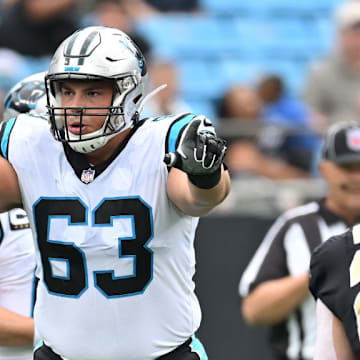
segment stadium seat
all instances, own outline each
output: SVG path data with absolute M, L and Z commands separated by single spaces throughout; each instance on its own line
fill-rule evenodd
M 225 58 L 219 60 L 218 72 L 223 78 L 226 88 L 234 84 L 239 84 L 250 85 L 254 83 L 261 75 L 263 71 L 261 65 L 258 63 L 252 62 L 248 62 L 238 58 Z
M 190 106 L 192 112 L 196 114 L 200 114 L 204 115 L 210 119 L 215 126 L 217 121 L 216 111 L 215 111 L 213 102 L 210 100 L 197 100 L 189 99 L 185 98 L 185 102 Z
M 224 79 L 222 75 L 219 71 L 217 60 L 202 58 L 204 59 L 192 59 L 179 61 L 178 64 L 180 72 L 181 84 L 180 82 L 181 95 L 186 98 L 197 100 L 206 100 L 219 97 L 225 85 Z
M 331 13 L 335 7 L 346 0 L 300 0 L 290 0 L 286 1 L 282 0 L 207 0 L 201 0 L 200 4 L 203 9 L 209 13 L 222 16 L 245 14 L 249 16 L 268 16 L 279 15 L 304 16 L 315 15 L 325 13 Z
M 210 54 L 217 50 L 217 48 L 225 43 L 224 39 L 222 35 L 223 29 L 218 20 L 212 17 L 193 15 L 178 14 L 176 15 L 169 15 L 155 16 L 148 19 L 137 24 L 137 30 L 150 41 L 155 51 L 160 53 L 164 52 L 178 56 L 199 55 Z
M 239 44 L 243 52 L 249 51 L 249 53 L 255 53 L 254 48 L 264 56 L 281 56 L 286 58 L 293 57 L 301 57 L 318 56 L 319 52 L 323 53 L 328 46 L 322 42 L 324 37 L 322 31 L 321 26 L 315 21 L 301 19 L 286 19 L 280 18 L 275 20 L 261 19 L 250 20 L 238 17 L 234 27 L 236 35 L 238 39 L 245 39 L 245 41 Z
M 267 72 L 283 76 L 291 90 L 297 93 L 301 91 L 306 64 L 311 61 L 327 54 L 331 49 L 334 36 L 333 9 L 344 0 L 215 0 L 201 0 L 201 4 L 207 13 L 199 14 L 163 14 L 150 17 L 137 23 L 137 30 L 152 43 L 153 56 L 173 58 L 180 67 L 181 95 L 186 99 L 190 99 L 196 106 L 202 102 L 206 104 L 218 99 L 226 88 L 233 83 L 251 83 Z
M 206 11 L 212 14 L 223 15 L 223 14 L 228 15 L 235 15 L 242 12 L 247 11 L 252 0 L 244 0 L 240 1 L 236 0 L 200 0 L 200 6 Z
M 305 61 L 277 58 L 279 59 L 274 58 L 272 59 L 264 59 L 260 65 L 262 70 L 262 75 L 277 75 L 281 77 L 284 81 L 288 90 L 293 94 L 298 95 L 301 93 L 303 86 L 306 70 L 306 63 Z

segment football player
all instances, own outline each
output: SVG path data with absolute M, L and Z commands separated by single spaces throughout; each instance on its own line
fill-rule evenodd
M 360 225 L 357 225 L 346 233 L 330 239 L 314 252 L 311 261 L 311 275 L 310 288 L 317 301 L 317 340 L 314 360 L 353 360 L 360 359 L 360 271 L 360 246 Z
M 0 360 L 11 359 L 28 360 L 32 359 L 32 349 L 34 337 L 34 323 L 32 318 L 33 310 L 35 278 L 34 276 L 35 266 L 35 259 L 32 236 L 28 220 L 23 209 L 15 209 L 1 214 L 0 215 Z
M 118 29 L 101 27 L 87 27 L 73 34 L 62 43 L 54 55 L 46 77 L 46 87 L 51 133 L 47 124 L 25 115 L 9 121 L 1 128 L 0 185 L 0 208 L 4 210 L 23 204 L 28 215 L 36 243 L 39 282 L 34 317 L 41 340 L 34 353 L 34 359 L 65 359 L 190 360 L 207 359 L 205 351 L 194 335 L 200 324 L 201 312 L 194 290 L 193 278 L 195 267 L 194 238 L 199 216 L 206 214 L 225 199 L 230 187 L 229 176 L 222 163 L 226 149 L 225 142 L 218 138 L 211 123 L 207 118 L 189 113 L 159 118 L 139 119 L 144 103 L 152 94 L 146 92 L 147 67 L 142 54 L 130 38 Z
M 332 183 L 329 189 L 333 197 L 339 198 L 338 210 L 344 214 L 348 213 L 347 220 L 349 226 L 353 225 L 347 232 L 334 236 L 315 249 L 311 257 L 310 272 L 310 289 L 317 302 L 317 327 L 315 353 L 314 360 L 349 360 L 360 359 L 360 228 L 359 224 L 360 202 L 360 124 L 350 122 L 342 124 L 335 124 L 329 130 L 325 144 L 326 154 L 334 163 L 332 167 Z
M 0 214 L 0 360 L 30 360 L 33 356 L 34 331 L 33 310 L 35 295 L 35 257 L 32 234 L 30 228 L 28 219 L 24 210 L 19 208 Z M 6 121 L 20 113 L 32 112 L 36 117 L 46 112 L 46 101 L 44 81 L 45 73 L 39 73 L 28 77 L 14 86 L 5 97 L 5 111 L 2 119 Z

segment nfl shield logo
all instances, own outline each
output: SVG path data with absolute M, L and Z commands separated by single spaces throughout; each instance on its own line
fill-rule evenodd
M 346 134 L 347 142 L 348 148 L 354 151 L 360 151 L 360 130 L 356 129 L 352 130 L 348 130 Z
M 87 170 L 83 170 L 81 177 L 81 181 L 86 184 L 90 183 L 94 180 L 95 170 L 94 170 L 90 168 Z

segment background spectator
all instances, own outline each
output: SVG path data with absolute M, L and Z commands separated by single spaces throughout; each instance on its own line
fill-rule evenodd
M 0 24 L 0 47 L 5 47 L 16 51 L 23 55 L 32 56 L 50 56 L 64 38 L 74 32 L 78 27 L 78 21 L 77 4 L 79 0 L 19 0 L 10 8 Z
M 336 26 L 337 35 L 334 52 L 330 54 L 328 58 L 317 62 L 313 65 L 307 79 L 304 91 L 304 98 L 308 104 L 326 118 L 326 126 L 339 121 L 358 119 L 357 106 L 357 100 L 360 94 L 360 1 L 350 1 L 345 3 L 338 10 L 336 14 Z
M 44 0 L 18 0 L 8 11 L 6 16 L 0 24 L 0 46 L 9 48 L 18 52 L 23 55 L 34 56 L 50 56 L 63 39 L 78 28 L 77 15 L 77 4 L 79 0 L 54 0 L 50 1 Z
M 236 174 L 249 173 L 274 179 L 304 178 L 310 176 L 307 171 L 290 162 L 285 156 L 286 152 L 282 153 L 281 147 L 284 141 L 283 137 L 284 133 L 281 127 L 277 126 L 266 126 L 267 121 L 263 116 L 263 102 L 255 91 L 240 85 L 231 87 L 224 95 L 219 107 L 219 117 L 223 119 L 219 125 L 229 136 L 226 137 L 229 143 L 226 161 L 232 174 Z
M 163 12 L 185 12 L 198 10 L 199 6 L 199 1 L 197 0 L 146 0 L 146 4 L 147 3 L 152 6 L 156 9 Z
M 191 108 L 181 99 L 179 92 L 179 77 L 178 70 L 175 63 L 170 60 L 165 60 L 155 59 L 150 62 L 149 67 L 150 85 L 153 90 L 164 84 L 168 85 L 148 101 L 145 106 L 144 114 L 152 114 L 152 116 L 170 115 L 172 114 L 186 112 L 191 112 Z
M 142 20 L 147 18 L 148 17 L 157 13 L 157 10 L 144 0 L 122 0 L 124 6 L 125 6 L 126 10 L 130 16 L 134 19 L 138 19 Z
M 260 82 L 258 86 L 258 93 L 263 103 L 262 115 L 266 124 L 276 126 L 278 130 L 282 131 L 282 143 L 279 150 L 287 161 L 297 167 L 310 172 L 313 166 L 314 156 L 318 151 L 320 146 L 320 136 L 314 133 L 320 128 L 319 118 L 305 103 L 296 97 L 289 94 L 281 77 L 276 75 L 270 75 L 264 77 Z
M 259 118 L 261 113 L 261 100 L 254 91 L 246 86 L 238 85 L 234 85 L 227 90 L 223 96 L 219 104 L 218 116 L 225 121 L 231 120 L 252 121 Z
M 134 26 L 135 19 L 133 17 L 136 13 L 127 0 L 96 0 L 92 11 L 84 20 L 85 25 L 96 25 L 114 27 L 126 32 L 134 41 L 141 50 L 145 57 L 147 58 L 150 52 L 150 44 L 144 37 L 138 34 Z M 136 2 L 132 5 L 136 7 Z

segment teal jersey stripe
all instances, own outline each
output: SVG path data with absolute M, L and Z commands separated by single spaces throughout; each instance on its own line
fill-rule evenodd
M 31 306 L 30 317 L 34 318 L 34 309 L 35 305 L 36 293 L 37 286 L 39 281 L 37 277 L 35 275 L 36 269 L 36 267 L 34 271 L 33 282 L 32 291 L 31 302 Z
M 172 126 L 168 140 L 168 148 L 169 152 L 175 152 L 176 150 L 176 142 L 178 138 L 179 134 L 183 127 L 189 123 L 195 116 L 194 114 L 189 114 L 182 119 L 177 122 Z
M 204 347 L 198 338 L 194 335 L 192 338 L 192 342 L 191 342 L 190 346 L 194 352 L 196 352 L 201 358 L 201 360 L 208 360 L 208 357 L 205 351 Z
M 34 352 L 40 347 L 44 344 L 42 340 L 40 340 L 40 341 L 36 343 L 33 350 Z
M 7 160 L 8 158 L 8 149 L 9 137 L 12 129 L 15 123 L 16 118 L 13 118 L 6 122 L 5 127 L 2 138 L 1 139 L 1 151 L 3 155 Z

